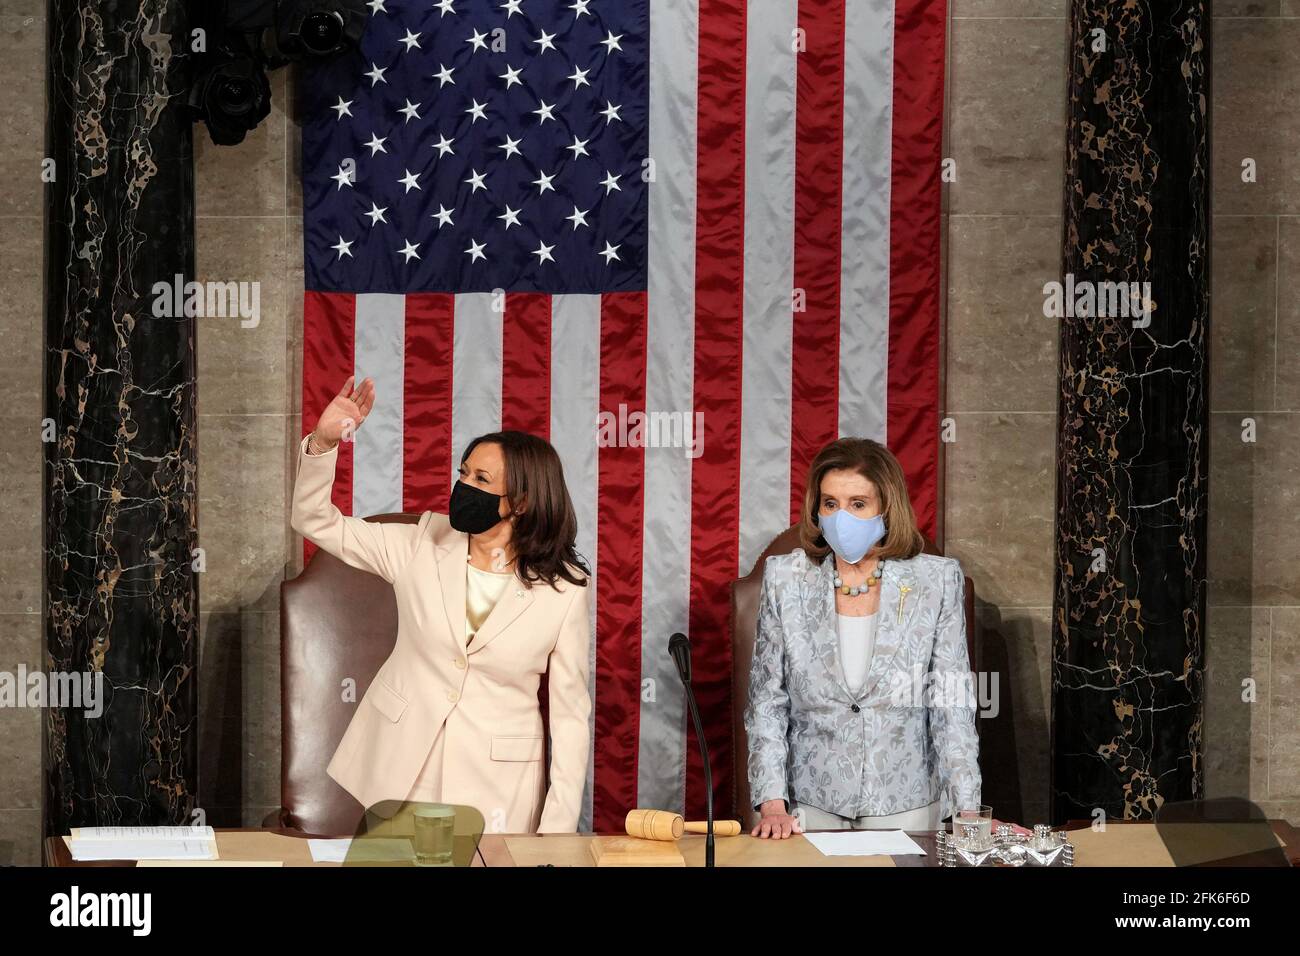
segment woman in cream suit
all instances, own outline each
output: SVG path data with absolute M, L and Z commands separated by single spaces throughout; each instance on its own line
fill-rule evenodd
M 426 510 L 416 524 L 374 523 L 343 515 L 330 501 L 338 446 L 350 429 L 361 426 L 374 403 L 374 382 L 348 380 L 301 445 L 292 509 L 292 528 L 349 565 L 379 575 L 393 585 L 399 614 L 395 649 L 375 675 L 326 770 L 365 807 L 389 799 L 472 805 L 484 815 L 486 829 L 500 833 L 577 831 L 590 750 L 588 675 L 590 640 L 587 570 L 575 551 L 576 521 L 557 454 L 545 440 L 520 432 L 495 433 L 474 440 L 464 454 L 446 515 Z M 538 704 L 539 679 L 549 669 L 550 768 L 542 765 L 545 729 Z
M 803 548 L 766 559 L 745 721 L 750 745 L 748 770 L 752 796 L 761 815 L 754 836 L 784 838 L 803 829 L 935 829 L 954 803 L 964 809 L 979 803 L 981 784 L 974 716 L 974 686 L 965 646 L 964 576 L 957 560 L 925 554 L 899 463 L 883 445 L 866 439 L 843 438 L 825 447 L 811 464 L 800 527 Z

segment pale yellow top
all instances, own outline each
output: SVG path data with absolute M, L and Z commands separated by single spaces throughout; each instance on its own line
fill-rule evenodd
M 514 576 L 512 572 L 493 572 L 481 570 L 467 563 L 466 598 L 466 641 L 471 641 L 503 593 L 507 585 Z

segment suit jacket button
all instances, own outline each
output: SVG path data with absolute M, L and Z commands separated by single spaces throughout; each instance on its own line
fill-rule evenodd
M 447 698 L 450 702 L 454 703 L 458 701 L 459 695 L 456 691 L 452 690 L 447 693 Z
M 855 703 L 851 705 L 851 710 L 855 713 L 860 713 L 860 706 Z
M 454 666 L 458 669 L 464 669 L 467 663 L 464 657 L 459 657 L 453 660 Z

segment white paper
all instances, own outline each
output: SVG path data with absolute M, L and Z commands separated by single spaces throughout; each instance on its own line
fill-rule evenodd
M 197 827 L 181 825 L 165 826 L 116 826 L 75 828 L 70 832 L 74 843 L 95 840 L 136 840 L 140 839 L 155 840 L 178 840 L 185 841 L 198 840 L 211 841 L 215 839 L 214 829 L 210 826 Z
M 351 862 L 412 862 L 415 858 L 414 848 L 410 837 L 382 837 L 366 836 L 357 840 L 348 852 Z
M 136 862 L 137 867 L 270 867 L 284 867 L 284 862 L 279 860 L 263 861 L 233 860 L 173 860 L 143 859 Z
M 73 839 L 70 843 L 70 850 L 74 861 L 157 859 L 162 860 L 217 860 L 215 842 L 201 839 L 188 840 L 168 839 L 124 839 L 98 839 L 87 841 Z
M 827 832 L 805 833 L 804 837 L 825 856 L 914 855 L 925 855 L 925 851 L 902 830 L 845 830 Z
M 344 862 L 351 843 L 351 838 L 341 838 L 339 839 L 308 839 L 309 847 L 313 862 Z

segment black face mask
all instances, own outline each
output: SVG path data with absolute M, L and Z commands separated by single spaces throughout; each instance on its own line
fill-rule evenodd
M 472 534 L 481 534 L 496 526 L 502 519 L 499 512 L 501 496 L 493 494 L 458 480 L 455 484 L 450 497 L 448 514 L 451 526 L 457 531 Z

